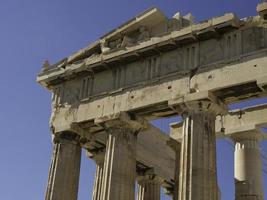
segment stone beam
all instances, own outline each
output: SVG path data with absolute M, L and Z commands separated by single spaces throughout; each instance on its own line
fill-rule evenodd
M 221 123 L 224 127 L 225 131 L 224 132 L 225 136 L 230 136 L 235 133 L 238 132 L 246 132 L 248 131 L 260 129 L 262 127 L 267 124 L 267 104 L 262 104 L 264 105 L 259 105 L 252 107 L 239 110 L 235 110 L 230 112 L 227 116 L 223 117 L 222 122 L 223 122 L 222 124 L 220 119 L 217 119 L 216 132 L 222 131 L 220 129 L 220 125 Z M 267 134 L 265 137 L 264 133 L 262 136 L 266 138 L 267 140 Z
M 265 69 L 267 59 L 265 51 L 260 51 L 254 55 L 249 55 L 246 59 L 235 62 L 224 67 L 205 72 L 201 71 L 196 74 L 190 81 L 190 90 L 193 91 L 205 91 L 205 90 L 214 92 L 214 94 L 227 103 L 231 103 L 242 100 L 250 98 L 257 90 L 260 94 L 260 91 L 265 92 L 261 95 L 266 95 L 267 75 Z M 242 88 L 246 92 L 241 93 L 240 88 Z M 240 74 L 240 70 L 242 70 L 242 74 Z
M 181 98 L 193 91 L 197 93 L 208 91 L 214 93 L 218 98 L 223 99 L 228 103 L 238 101 L 239 97 L 246 98 L 254 97 L 252 95 L 266 95 L 266 92 L 259 89 L 265 87 L 265 78 L 267 75 L 267 69 L 264 64 L 267 63 L 266 51 L 262 51 L 255 55 L 250 55 L 246 58 L 240 59 L 238 63 L 231 64 L 230 63 L 219 69 L 214 69 L 207 72 L 198 73 L 190 79 L 188 76 L 177 80 L 173 80 L 132 90 L 127 92 L 115 94 L 111 96 L 100 98 L 93 101 L 83 102 L 79 103 L 79 106 L 72 106 L 65 104 L 54 109 L 54 113 L 51 119 L 51 123 L 56 133 L 69 128 L 69 124 L 75 122 L 94 121 L 96 118 L 113 115 L 120 112 L 129 111 L 148 118 L 157 118 L 177 114 L 169 107 L 168 102 Z M 237 94 L 241 87 L 247 87 L 248 85 L 251 90 L 242 94 Z M 242 69 L 242 76 L 240 76 L 240 69 Z M 260 86 L 256 85 L 259 80 Z M 70 88 L 69 94 L 73 90 Z M 223 95 L 225 94 L 230 94 L 227 96 Z M 75 85 L 73 82 L 73 88 Z
M 230 137 L 234 134 L 243 132 L 244 133 L 254 131 L 266 125 L 267 125 L 267 104 L 262 104 L 264 105 L 259 105 L 238 110 L 233 110 L 229 112 L 230 113 L 226 115 L 222 118 L 217 116 L 215 128 L 217 137 Z M 170 136 L 176 140 L 181 140 L 182 136 L 182 123 L 175 123 L 171 124 L 171 129 Z M 267 134 L 260 134 L 262 139 L 267 139 Z
M 142 165 L 143 168 L 149 169 L 153 168 L 153 173 L 157 174 L 160 179 L 168 184 L 173 184 L 174 171 L 175 163 L 175 153 L 172 148 L 168 145 L 170 138 L 169 136 L 165 134 L 157 128 L 152 125 L 148 125 L 147 129 L 140 132 L 137 136 L 137 162 Z M 102 131 L 95 134 L 95 140 L 100 143 L 105 145 L 107 140 L 107 136 L 106 132 Z M 95 146 L 91 147 L 84 146 L 86 148 L 97 149 Z
M 154 167 L 154 173 L 158 175 L 157 176 L 170 183 L 174 183 L 172 181 L 174 176 L 175 158 L 175 153 L 171 147 L 169 147 L 168 143 L 170 139 L 170 137 L 163 133 L 157 128 L 151 125 L 150 129 L 138 135 L 137 146 L 137 157 L 139 162 L 143 163 L 150 168 Z M 154 153 L 157 152 L 156 154 Z

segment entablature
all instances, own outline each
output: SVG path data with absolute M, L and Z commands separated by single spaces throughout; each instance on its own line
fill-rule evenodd
M 240 21 L 234 14 L 230 13 L 220 17 L 213 18 L 204 22 L 184 27 L 180 29 L 169 32 L 153 37 L 129 47 L 123 48 L 117 48 L 117 50 L 107 53 L 101 52 L 101 41 L 103 38 L 84 49 L 52 66 L 49 66 L 41 72 L 38 78 L 38 81 L 45 86 L 53 85 L 52 80 L 59 79 L 69 75 L 78 73 L 81 71 L 98 71 L 105 70 L 106 65 L 116 65 L 121 62 L 130 62 L 142 59 L 153 54 L 153 55 L 176 49 L 191 43 L 197 43 L 200 41 L 221 37 L 223 33 L 228 32 L 226 31 L 237 29 L 240 25 Z M 217 34 L 213 34 L 214 31 Z
M 267 140 L 267 134 L 262 132 L 261 129 L 267 125 L 267 104 L 258 105 L 235 110 L 230 110 L 227 115 L 217 117 L 215 125 L 215 131 L 218 138 L 226 138 L 224 137 L 233 138 L 253 138 L 256 140 Z M 170 124 L 171 129 L 170 130 L 170 136 L 174 139 L 178 141 L 182 140 L 183 136 L 182 131 L 183 133 L 183 122 L 174 123 Z
M 62 84 L 57 85 L 53 91 L 53 112 L 52 121 L 56 121 L 57 115 L 60 119 L 59 124 L 63 124 L 61 119 L 73 118 L 69 121 L 84 121 L 93 120 L 99 117 L 122 112 L 132 112 L 139 115 L 151 118 L 164 117 L 177 114 L 170 108 L 169 102 L 178 98 L 182 98 L 186 95 L 191 94 L 197 95 L 202 92 L 211 92 L 221 101 L 226 104 L 246 99 L 258 97 L 266 95 L 267 75 L 267 70 L 266 66 L 267 60 L 266 51 L 262 51 L 260 57 L 251 57 L 243 62 L 233 63 L 228 64 L 221 68 L 216 68 L 212 70 L 204 72 L 198 72 L 192 77 L 188 76 L 178 78 L 174 76 L 169 76 L 164 80 L 160 80 L 148 82 L 143 82 L 137 77 L 137 81 L 135 87 L 122 87 L 115 90 L 108 91 L 107 88 L 112 86 L 112 80 L 105 83 L 105 79 L 107 79 L 108 74 L 103 74 L 103 77 L 96 82 L 99 83 L 92 88 L 92 79 L 88 78 L 71 80 Z M 92 95 L 93 90 L 100 91 L 99 95 Z M 138 76 L 133 74 L 131 76 Z M 118 81 L 116 84 L 120 84 Z

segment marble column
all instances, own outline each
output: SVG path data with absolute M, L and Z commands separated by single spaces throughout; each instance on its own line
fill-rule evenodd
M 78 141 L 78 137 L 76 134 L 68 132 L 62 132 L 64 133 L 59 133 L 54 137 L 53 142 L 54 142 L 53 147 L 53 153 L 51 165 L 49 173 L 49 178 L 48 183 L 45 200 L 77 200 L 78 193 L 79 179 L 80 170 L 81 154 L 81 148 Z
M 215 131 L 216 105 L 208 101 L 194 101 L 187 104 L 187 109 L 185 113 L 183 113 L 184 120 L 183 131 L 183 137 L 181 151 L 181 167 L 179 189 L 179 200 L 217 200 L 218 198 L 216 156 L 216 142 Z
M 174 185 L 172 193 L 172 199 L 174 200 L 178 200 L 179 192 L 179 186 L 181 166 L 180 167 L 181 161 L 181 141 L 177 141 L 173 139 L 170 139 L 167 144 L 174 150 L 175 154 L 175 162 L 174 181 Z
M 101 189 L 103 181 L 103 175 L 104 165 L 105 151 L 103 148 L 102 150 L 91 152 L 87 152 L 87 156 L 94 160 L 96 164 L 96 169 L 94 183 L 92 198 L 92 200 L 101 200 Z
M 137 178 L 138 182 L 138 193 L 137 200 L 160 200 L 160 188 L 161 190 L 160 180 L 154 175 L 143 175 L 145 176 L 140 176 Z
M 108 139 L 106 145 L 106 150 L 104 166 L 104 170 L 102 188 L 101 200 L 134 200 L 135 196 L 135 188 L 136 166 L 136 148 L 137 134 L 134 129 L 123 122 L 117 121 L 115 122 L 104 126 L 108 134 Z
M 235 142 L 235 151 L 234 155 L 235 159 L 235 199 L 238 200 L 264 200 L 263 188 L 262 171 L 262 164 L 258 138 L 255 137 L 255 133 L 248 133 L 243 135 L 243 137 L 238 136 L 233 138 Z

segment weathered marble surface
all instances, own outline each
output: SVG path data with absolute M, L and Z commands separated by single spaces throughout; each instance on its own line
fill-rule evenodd
M 234 138 L 237 144 L 236 157 L 237 169 L 245 174 L 236 173 L 236 179 L 247 182 L 252 181 L 251 174 L 243 169 L 251 164 L 241 157 L 248 152 L 248 157 L 253 151 L 256 156 L 258 152 L 256 141 L 244 141 L 244 136 L 236 138 L 236 132 L 248 133 L 266 122 L 256 116 L 260 111 L 254 110 L 245 115 L 240 111 L 238 118 L 227 114 L 226 104 L 267 95 L 267 34 L 266 17 L 267 7 L 265 2 L 257 6 L 258 16 L 241 19 L 231 13 L 195 24 L 192 15 L 181 16 L 179 12 L 169 19 L 156 8 L 149 9 L 102 37 L 98 41 L 53 65 L 45 60 L 42 71 L 36 80 L 52 92 L 52 112 L 50 124 L 55 144 L 46 197 L 47 200 L 76 200 L 77 198 L 81 152 L 82 147 L 88 150 L 105 149 L 105 159 L 100 162 L 95 156 L 97 167 L 93 199 L 110 200 L 134 200 L 136 173 L 140 169 L 145 170 L 153 168 L 155 175 L 161 181 L 155 183 L 151 178 L 140 181 L 139 199 L 159 199 L 159 185 L 164 186 L 175 200 L 218 200 L 220 195 L 216 177 L 216 132 Z M 184 132 L 175 137 L 176 142 L 154 130 L 153 137 L 146 124 L 149 120 L 178 114 L 184 117 Z M 243 195 L 257 195 L 262 198 L 260 177 L 256 174 L 252 174 L 259 177 L 255 182 L 258 188 L 250 187 L 252 192 L 246 193 L 237 181 L 237 200 Z M 227 126 L 217 130 L 216 115 L 227 115 L 220 123 Z M 155 152 L 161 151 L 160 158 L 156 159 Z M 255 157 L 255 161 L 260 172 L 259 159 Z M 256 134 L 256 140 L 263 137 Z

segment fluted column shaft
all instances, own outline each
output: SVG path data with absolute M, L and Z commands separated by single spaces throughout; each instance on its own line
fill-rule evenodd
M 215 112 L 211 109 L 212 107 L 209 102 L 196 102 L 193 108 L 188 111 L 184 118 L 183 135 L 181 159 L 181 166 L 179 190 L 179 200 L 217 200 L 218 198 L 217 178 L 216 161 L 216 148 L 215 125 L 215 120 L 216 116 Z
M 159 180 L 156 179 L 155 176 L 154 176 L 146 175 L 148 176 L 143 176 L 138 178 L 138 198 L 136 199 L 141 200 L 160 200 L 160 184 Z
M 181 142 L 179 141 L 173 140 L 175 139 L 171 139 L 168 141 L 168 145 L 174 150 L 175 154 L 175 160 L 174 183 L 174 187 L 172 189 L 171 193 L 168 195 L 171 195 L 173 200 L 178 200 L 179 194 L 180 175 L 181 167 Z
M 105 152 L 103 151 L 99 152 L 95 152 L 89 155 L 91 156 L 88 157 L 93 158 L 96 164 L 96 169 L 94 183 L 92 198 L 92 200 L 101 200 L 102 188 L 103 179 L 104 163 Z
M 246 137 L 246 138 L 236 140 L 235 143 L 235 181 L 236 195 L 235 200 L 253 200 L 255 199 L 260 200 L 264 199 L 263 189 L 262 170 L 262 163 L 260 154 L 259 143 L 256 139 Z
M 61 133 L 60 135 L 56 135 L 54 139 L 53 153 L 51 165 L 49 173 L 49 178 L 48 183 L 45 200 L 77 200 L 78 193 L 79 179 L 80 170 L 81 154 L 81 148 L 77 140 L 77 135 L 70 133 Z
M 108 132 L 108 138 L 106 146 L 106 152 L 104 166 L 104 171 L 102 187 L 102 196 L 101 200 L 134 200 L 135 194 L 135 187 L 136 165 L 136 143 L 137 137 L 133 130 L 123 125 L 108 127 L 106 131 Z

